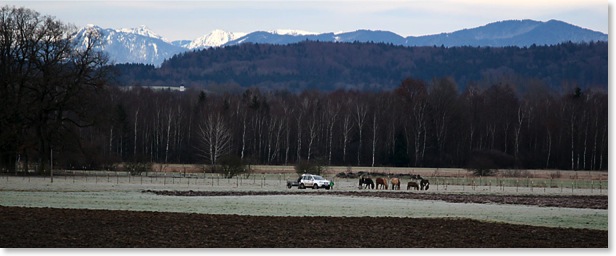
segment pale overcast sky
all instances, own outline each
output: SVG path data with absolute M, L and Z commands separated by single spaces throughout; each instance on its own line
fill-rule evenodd
M 145 25 L 155 32 L 171 40 L 186 39 L 193 39 L 206 34 L 215 29 L 220 29 L 233 32 L 251 32 L 259 30 L 265 31 L 279 29 L 295 29 L 313 32 L 328 32 L 351 31 L 359 29 L 386 30 L 405 36 L 412 36 L 442 33 L 480 26 L 496 21 L 514 19 L 532 19 L 542 21 L 556 19 L 608 34 L 608 8 L 613 2 L 602 0 L 513 0 L 509 1 L 489 0 L 454 0 L 360 1 L 304 1 L 300 0 L 270 1 L 218 1 L 204 0 L 180 1 L 40 1 L 3 1 L 0 5 L 21 6 L 35 10 L 42 14 L 54 16 L 63 21 L 81 27 L 87 24 L 93 24 L 106 28 L 129 28 Z

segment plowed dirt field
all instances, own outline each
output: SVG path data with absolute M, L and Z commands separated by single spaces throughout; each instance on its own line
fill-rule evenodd
M 341 248 L 374 247 L 393 248 L 425 247 L 432 248 L 457 248 L 461 247 L 484 248 L 608 248 L 608 231 L 583 229 L 555 228 L 487 222 L 467 219 L 445 218 L 349 217 L 284 217 L 172 213 L 128 211 L 91 210 L 9 207 L 0 207 L 0 246 L 4 248 L 52 248 L 165 247 L 181 248 L 188 247 L 211 248 L 285 248 L 308 247 Z M 513 198 L 509 197 L 493 198 L 466 196 L 458 199 L 428 198 L 432 200 L 459 200 L 472 202 L 529 204 L 556 207 L 581 207 L 607 209 L 607 196 L 597 197 L 563 197 Z M 191 191 L 168 191 L 155 193 L 191 196 L 205 196 L 228 195 L 233 192 L 213 194 L 195 194 Z

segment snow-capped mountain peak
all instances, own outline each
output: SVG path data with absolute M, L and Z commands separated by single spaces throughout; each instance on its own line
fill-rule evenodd
M 142 25 L 136 28 L 123 28 L 117 31 L 120 31 L 118 32 L 130 33 L 148 37 L 159 39 L 166 42 L 171 42 L 162 36 L 154 32 L 146 26 Z
M 103 28 L 90 24 L 78 31 L 75 35 L 74 39 L 79 47 L 85 47 L 92 35 L 100 36 L 98 43 L 95 47 L 99 50 L 108 53 L 110 60 L 114 63 L 145 63 L 158 66 L 165 60 L 178 53 L 186 51 L 186 49 L 181 47 L 175 46 L 168 42 L 161 36 L 153 32 L 144 26 L 132 29 L 121 29 Z
M 186 48 L 193 49 L 214 47 L 218 47 L 243 36 L 247 33 L 237 32 L 228 32 L 220 29 L 216 29 L 207 34 L 192 41 Z

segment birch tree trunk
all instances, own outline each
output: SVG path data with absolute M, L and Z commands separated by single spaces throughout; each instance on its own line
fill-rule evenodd
M 374 111 L 373 116 L 373 127 L 372 148 L 372 158 L 371 167 L 374 167 L 375 165 L 376 144 L 377 126 L 377 115 L 376 111 Z
M 358 102 L 357 102 L 355 106 L 355 120 L 357 124 L 358 128 L 359 140 L 359 144 L 357 154 L 357 166 L 360 166 L 361 164 L 360 160 L 362 148 L 362 136 L 363 126 L 365 123 L 366 116 L 367 114 L 367 110 L 368 110 L 366 106 Z
M 137 147 L 138 129 L 138 118 L 140 109 L 138 107 L 135 113 L 134 128 L 134 136 L 133 155 L 133 159 L 135 159 L 136 161 L 137 155 Z
M 518 108 L 517 117 L 517 126 L 515 127 L 514 148 L 514 164 L 516 168 L 517 166 L 518 160 L 519 146 L 519 142 L 520 134 L 525 117 L 526 113 L 524 109 L 524 104 L 520 104 Z
M 425 116 L 426 106 L 426 102 L 420 98 L 417 103 L 413 105 L 412 113 L 413 113 L 415 127 L 414 134 L 414 154 L 415 166 L 422 166 L 423 155 L 425 151 L 426 121 Z M 423 138 L 423 143 L 421 142 Z
M 300 112 L 296 119 L 297 125 L 297 139 L 296 160 L 299 164 L 300 159 L 301 161 L 301 156 L 302 138 L 302 132 L 301 121 L 303 112 L 304 111 Z
M 348 113 L 344 115 L 343 122 L 343 131 L 342 129 L 343 135 L 343 163 L 346 164 L 347 146 L 350 132 L 353 127 L 353 125 L 351 121 L 351 115 Z
M 310 161 L 312 152 L 312 149 L 313 143 L 317 135 L 316 119 L 315 121 L 314 118 L 309 126 L 308 134 L 309 136 L 308 150 L 307 161 Z
M 240 159 L 244 161 L 246 142 L 246 116 L 244 113 L 242 116 L 242 131 L 241 148 Z
M 331 165 L 332 156 L 333 134 L 334 126 L 338 115 L 340 111 L 340 105 L 336 103 L 334 104 L 333 105 L 332 101 L 328 101 L 328 108 L 325 110 L 327 123 L 327 139 L 328 161 L 328 165 Z
M 109 143 L 109 154 L 110 156 L 113 151 L 113 133 L 114 127 L 112 124 L 110 128 Z
M 168 114 L 167 127 L 167 135 L 166 133 L 167 138 L 165 150 L 165 163 L 167 163 L 168 162 L 169 148 L 171 136 L 170 137 L 171 131 L 171 125 L 173 117 L 174 116 L 172 111 L 170 110 Z

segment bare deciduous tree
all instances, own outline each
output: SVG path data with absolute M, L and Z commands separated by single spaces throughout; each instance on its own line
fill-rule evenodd
M 358 100 L 355 104 L 355 109 L 354 116 L 356 124 L 357 124 L 359 137 L 359 144 L 357 152 L 357 165 L 360 166 L 360 162 L 362 149 L 362 137 L 363 127 L 365 123 L 368 110 L 367 106 L 360 100 Z
M 198 135 L 204 146 L 197 148 L 201 155 L 201 156 L 209 160 L 212 165 L 216 165 L 219 158 L 224 155 L 229 153 L 231 144 L 231 134 L 224 122 L 223 118 L 219 115 L 210 115 L 203 124 L 199 125 Z
M 23 146 L 23 136 L 27 131 L 35 135 L 38 160 L 38 171 L 41 172 L 48 167 L 48 157 L 53 147 L 62 147 L 61 138 L 75 127 L 85 127 L 93 125 L 97 109 L 91 100 L 105 83 L 105 65 L 107 60 L 103 54 L 94 50 L 99 41 L 100 35 L 94 31 L 85 31 L 87 39 L 82 46 L 75 43 L 76 27 L 64 23 L 50 16 L 43 16 L 29 9 L 4 6 L 0 8 L 0 103 L 0 114 L 3 120 L 0 124 L 0 149 L 3 167 L 13 170 L 18 147 Z

